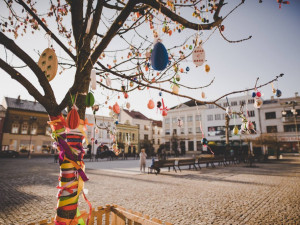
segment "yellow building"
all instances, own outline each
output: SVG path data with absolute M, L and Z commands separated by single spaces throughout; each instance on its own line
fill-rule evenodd
M 124 149 L 124 152 L 127 153 L 131 154 L 135 152 L 136 153 L 140 152 L 139 151 L 139 128 L 137 125 L 121 124 L 117 124 L 117 127 L 116 125 L 117 131 L 116 140 L 118 144 L 119 149 Z

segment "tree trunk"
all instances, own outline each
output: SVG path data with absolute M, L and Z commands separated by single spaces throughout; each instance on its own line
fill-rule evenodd
M 228 153 L 230 149 L 229 142 L 229 137 L 230 133 L 229 126 L 230 118 L 228 114 L 226 114 L 225 119 L 225 130 L 226 142 L 226 146 L 224 156 L 225 156 L 225 158 Z
M 62 115 L 58 116 L 50 116 L 50 123 L 55 139 L 57 142 L 57 147 L 59 151 L 60 177 L 59 178 L 58 195 L 57 214 L 55 218 L 55 224 L 58 225 L 85 224 L 84 219 L 85 215 L 80 215 L 78 208 L 78 202 L 79 196 L 83 191 L 84 185 L 84 181 L 88 180 L 84 172 L 84 164 L 83 160 L 84 152 L 82 144 L 82 141 L 84 137 L 80 130 L 85 125 L 81 123 L 79 129 L 71 130 L 66 133 L 66 123 Z M 89 205 L 91 210 L 91 205 L 84 196 Z

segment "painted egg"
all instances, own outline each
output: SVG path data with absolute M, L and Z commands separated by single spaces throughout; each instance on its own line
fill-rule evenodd
M 205 138 L 204 138 L 201 140 L 202 144 L 203 145 L 207 145 L 208 143 L 207 139 Z
M 133 88 L 134 84 L 131 80 L 129 84 L 131 88 L 132 86 Z
M 111 87 L 111 79 L 108 77 L 106 77 L 106 86 Z
M 255 98 L 256 96 L 256 92 L 252 92 L 252 97 Z
M 168 56 L 168 55 L 167 51 L 165 47 L 161 42 L 157 42 L 154 46 L 152 51 L 150 61 L 151 59 L 151 64 L 153 69 L 156 70 L 160 71 L 165 69 L 167 66 L 169 61 Z
M 78 127 L 80 123 L 80 118 L 77 110 L 79 109 L 74 105 L 73 106 L 69 113 L 68 112 L 66 123 L 67 123 L 67 127 L 71 129 L 75 129 L 78 128 Z
M 157 108 L 160 108 L 162 104 L 159 100 L 157 103 Z
M 38 65 L 45 75 L 48 80 L 49 81 L 53 80 L 56 75 L 58 67 L 58 64 L 57 57 L 54 50 L 50 48 L 48 48 L 44 50 L 41 55 L 38 62 Z
M 126 100 L 129 96 L 127 92 L 124 92 L 124 97 Z
M 160 96 L 162 96 L 162 92 L 160 90 L 159 95 Z
M 174 94 L 178 94 L 179 92 L 179 87 L 177 85 L 173 85 L 172 90 L 172 91 Z
M 205 72 L 207 72 L 207 74 L 210 70 L 210 66 L 206 64 L 205 67 Z
M 261 92 L 256 92 L 256 96 L 259 97 L 261 97 Z
M 150 99 L 147 105 L 147 106 L 149 109 L 153 109 L 155 107 L 154 103 L 152 99 Z
M 167 111 L 165 110 L 163 111 L 162 112 L 162 116 L 165 116 L 163 117 L 167 116 Z
M 117 102 L 113 105 L 113 111 L 117 114 L 121 113 L 120 112 L 120 108 Z
M 190 69 L 189 67 L 186 67 L 186 70 L 187 72 L 191 70 Z
M 239 131 L 238 127 L 235 125 L 232 132 L 233 134 L 234 135 L 238 135 Z
M 130 103 L 128 101 L 126 104 L 126 108 L 129 109 L 130 109 Z
M 230 116 L 232 113 L 232 111 L 230 107 L 228 107 L 230 106 L 226 107 L 226 114 Z
M 205 52 L 201 45 L 199 46 L 197 46 L 194 50 L 192 56 L 193 63 L 197 66 L 202 66 L 204 64 L 205 60 Z
M 249 130 L 253 130 L 254 128 L 254 124 L 250 121 L 248 121 L 246 126 L 247 126 L 248 131 Z
M 175 77 L 176 81 L 179 82 L 180 80 L 180 75 L 178 73 Z
M 86 97 L 85 101 L 86 105 L 86 107 L 90 107 L 94 105 L 95 100 L 93 94 L 90 92 L 89 92 Z
M 282 93 L 278 88 L 276 91 L 276 95 L 277 97 L 281 97 Z
M 206 97 L 205 92 L 202 91 L 201 96 L 203 98 L 205 98 Z
M 256 108 L 260 108 L 262 106 L 263 102 L 261 98 L 256 98 L 254 103 L 254 107 Z

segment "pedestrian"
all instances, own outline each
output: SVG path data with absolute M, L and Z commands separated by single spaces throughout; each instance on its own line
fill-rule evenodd
M 145 174 L 146 160 L 147 154 L 145 153 L 145 149 L 141 149 L 140 156 L 140 170 L 141 174 L 143 171 Z

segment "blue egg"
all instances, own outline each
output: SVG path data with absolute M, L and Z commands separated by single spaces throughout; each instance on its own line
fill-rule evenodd
M 252 92 L 252 96 L 253 98 L 256 97 L 256 92 Z
M 205 138 L 203 138 L 202 141 L 202 145 L 207 145 L 208 143 L 207 139 Z
M 186 67 L 186 70 L 187 72 L 191 70 L 190 69 L 189 67 Z
M 277 97 L 281 97 L 282 93 L 278 88 L 276 91 L 276 95 Z
M 118 125 L 120 123 L 117 121 L 115 121 L 115 124 Z
M 167 51 L 165 47 L 161 42 L 157 42 L 154 46 L 152 51 L 150 59 L 151 61 L 152 68 L 159 71 L 164 70 L 167 66 L 169 62 L 168 55 Z
M 159 95 L 160 96 L 162 96 L 162 92 L 160 90 Z

